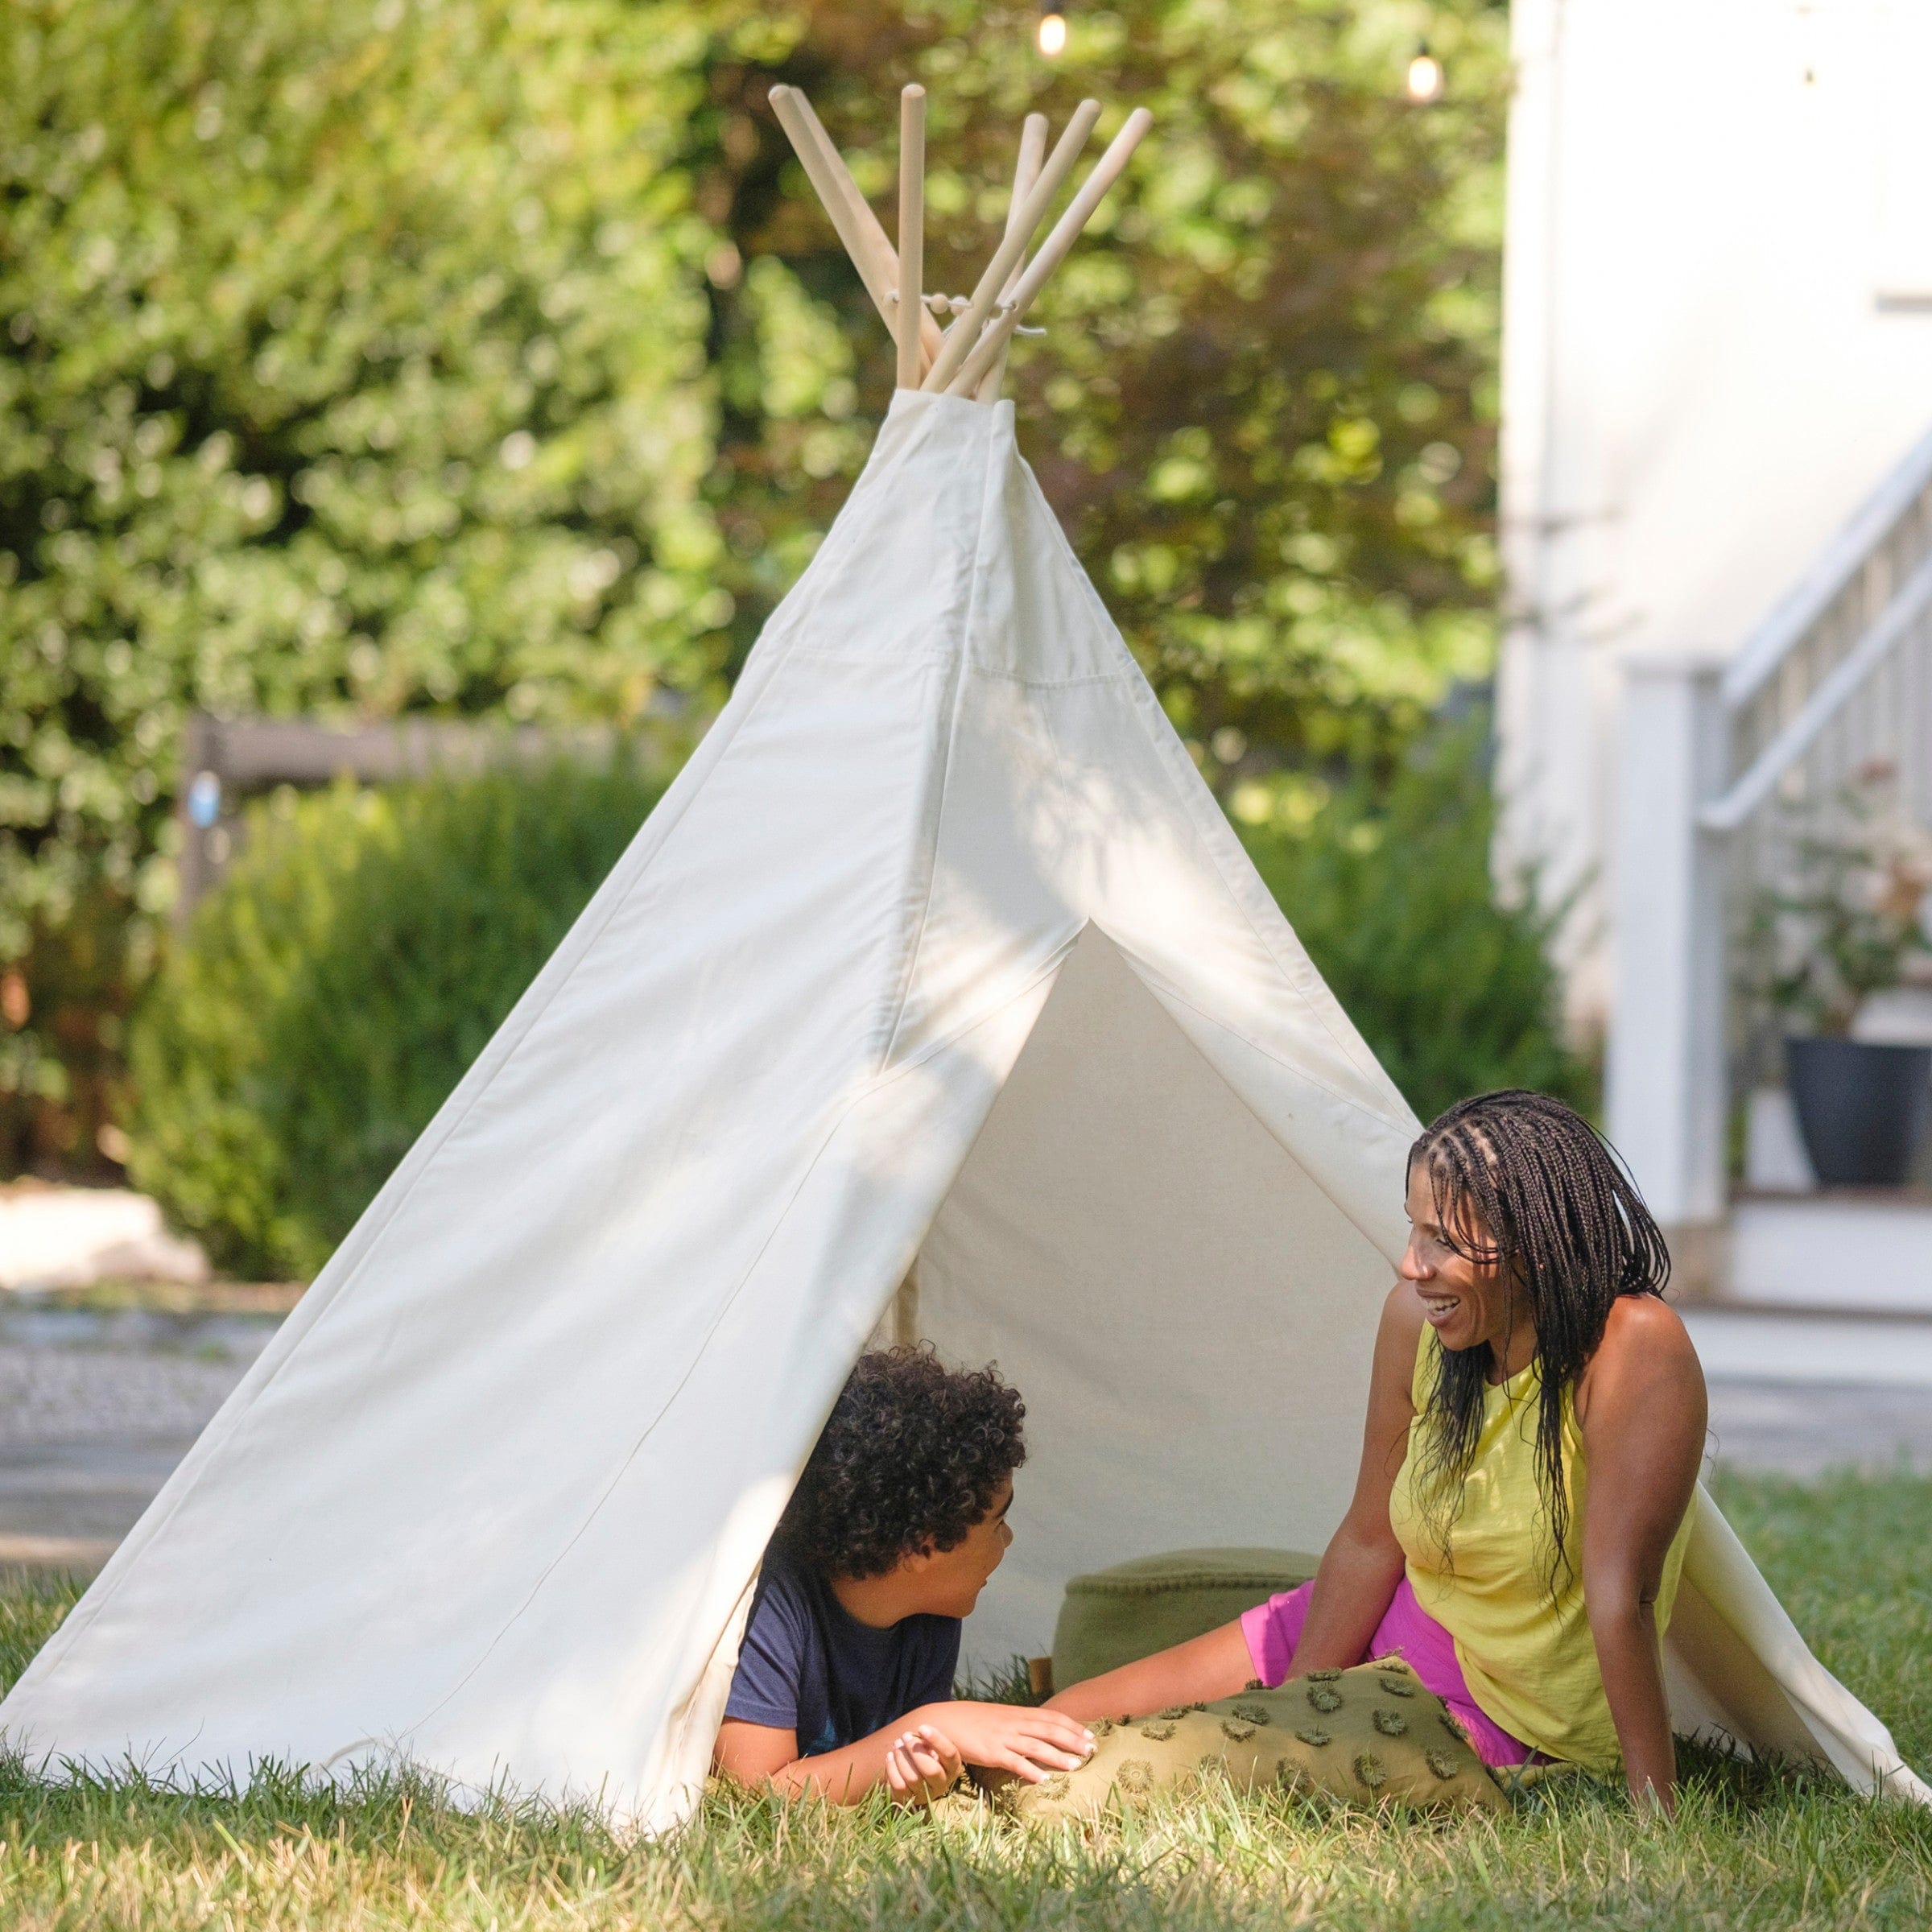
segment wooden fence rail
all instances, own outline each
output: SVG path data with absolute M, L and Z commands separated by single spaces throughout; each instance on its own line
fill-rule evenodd
M 364 729 L 338 729 L 298 720 L 254 718 L 225 719 L 196 712 L 188 722 L 177 815 L 182 832 L 175 918 L 179 925 L 218 881 L 237 849 L 239 808 L 247 798 L 284 784 L 313 788 L 346 778 L 361 783 L 383 783 L 437 773 L 472 774 L 510 762 L 540 762 L 562 757 L 594 761 L 611 758 L 625 744 L 642 741 L 609 727 L 510 727 L 491 722 L 415 719 Z

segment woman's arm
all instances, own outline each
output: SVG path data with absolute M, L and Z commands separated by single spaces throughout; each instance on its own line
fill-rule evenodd
M 1576 1408 L 1587 1468 L 1582 1552 L 1583 1594 L 1602 1677 L 1633 1800 L 1674 1814 L 1675 1763 L 1654 1611 L 1667 1552 L 1691 1499 L 1703 1453 L 1707 1416 L 1706 1387 L 1694 1347 L 1677 1314 L 1653 1297 L 1628 1296 L 1614 1303 L 1604 1338 L 1579 1387 Z
M 838 1804 L 856 1803 L 888 1778 L 889 1761 L 901 1739 L 927 1725 L 938 1734 L 938 1741 L 972 1764 L 1009 1771 L 1035 1783 L 1057 1770 L 1076 1769 L 1092 1752 L 1094 1740 L 1078 1722 L 1054 1711 L 974 1702 L 943 1702 L 916 1708 L 887 1728 L 840 1749 L 811 1757 L 799 1757 L 795 1732 L 731 1719 L 722 1724 L 714 1750 L 714 1765 L 724 1774 L 753 1790 L 768 1785 L 786 1797 L 811 1793 Z
M 1401 1579 L 1402 1555 L 1389 1528 L 1388 1499 L 1406 1450 L 1414 1364 L 1422 1321 L 1420 1304 L 1407 1284 L 1399 1282 L 1386 1301 L 1376 1344 L 1362 1460 L 1351 1509 L 1321 1560 L 1302 1635 L 1290 1673 L 1360 1661 Z M 1170 1705 L 1218 1699 L 1238 1693 L 1257 1672 L 1239 1620 L 1183 1644 L 1067 1689 L 1051 1699 L 1047 1707 L 1085 1719 L 1142 1715 Z
M 1348 1667 L 1361 1661 L 1402 1579 L 1405 1558 L 1390 1525 L 1389 1502 L 1395 1478 L 1406 1453 L 1408 1431 L 1414 1414 L 1411 1389 L 1423 1314 L 1417 1294 L 1407 1282 L 1398 1282 L 1385 1301 L 1376 1343 L 1362 1452 L 1356 1489 L 1348 1513 L 1323 1557 L 1289 1675 L 1317 1669 Z
M 1163 1651 L 1068 1687 L 1050 1699 L 1046 1708 L 1085 1721 L 1100 1717 L 1141 1716 L 1174 1704 L 1212 1701 L 1238 1694 L 1252 1679 L 1255 1671 L 1239 1620 Z

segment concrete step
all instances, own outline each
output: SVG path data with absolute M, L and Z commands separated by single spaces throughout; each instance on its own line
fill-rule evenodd
M 1922 1194 L 1831 1192 L 1806 1195 L 1761 1194 L 1744 1195 L 1733 1203 L 1726 1258 L 1719 1276 L 1717 1298 L 1738 1306 L 1932 1315 L 1932 1198 Z
M 1678 1306 L 1710 1381 L 1932 1391 L 1932 1315 L 1850 1314 L 1832 1310 L 1775 1310 L 1707 1302 Z M 1932 1414 L 1932 1393 L 1924 1404 Z

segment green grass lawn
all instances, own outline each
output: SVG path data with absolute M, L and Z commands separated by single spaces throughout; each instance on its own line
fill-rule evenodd
M 51 1787 L 0 1763 L 0 1925 L 12 1927 L 432 1928 L 744 1927 L 1225 1927 L 1302 1924 L 1337 1928 L 1743 1927 L 1922 1928 L 1932 1922 L 1932 1813 L 1857 1800 L 1821 1778 L 1736 1765 L 1689 1752 L 1682 1813 L 1674 1827 L 1638 1819 L 1618 1793 L 1587 1785 L 1542 1794 L 1508 1817 L 1424 1822 L 1315 1810 L 1290 1798 L 1196 1797 L 1150 1808 L 1115 1825 L 1032 1836 L 983 1815 L 953 1823 L 712 1796 L 694 1827 L 669 1843 L 624 1845 L 590 1816 L 502 1805 L 477 1815 L 450 1810 L 427 1785 L 393 1777 L 324 1798 L 291 1779 L 263 1779 L 243 1796 L 180 1795 L 131 1785 Z M 1725 1481 L 1720 1500 L 1823 1661 L 1889 1721 L 1909 1760 L 1932 1762 L 1932 1480 L 1903 1476 L 1818 1485 Z M 71 1590 L 19 1584 L 0 1596 L 0 1676 L 10 1681 L 72 1600 Z

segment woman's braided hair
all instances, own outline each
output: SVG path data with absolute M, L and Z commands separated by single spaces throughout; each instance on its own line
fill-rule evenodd
M 1456 1252 L 1519 1282 L 1535 1330 L 1540 1392 L 1535 1453 L 1551 1549 L 1550 1587 L 1553 1597 L 1568 1559 L 1570 1509 L 1563 1448 L 1563 1405 L 1601 1341 L 1612 1304 L 1620 1295 L 1662 1294 L 1671 1261 L 1662 1233 L 1617 1155 L 1588 1123 L 1563 1102 L 1530 1090 L 1505 1090 L 1463 1100 L 1439 1116 L 1412 1146 L 1409 1168 L 1423 1162 L 1443 1237 Z M 1492 1352 L 1487 1344 L 1459 1352 L 1439 1348 L 1426 1413 L 1430 1418 L 1422 1488 L 1436 1500 L 1439 1535 L 1446 1550 L 1481 1430 Z

